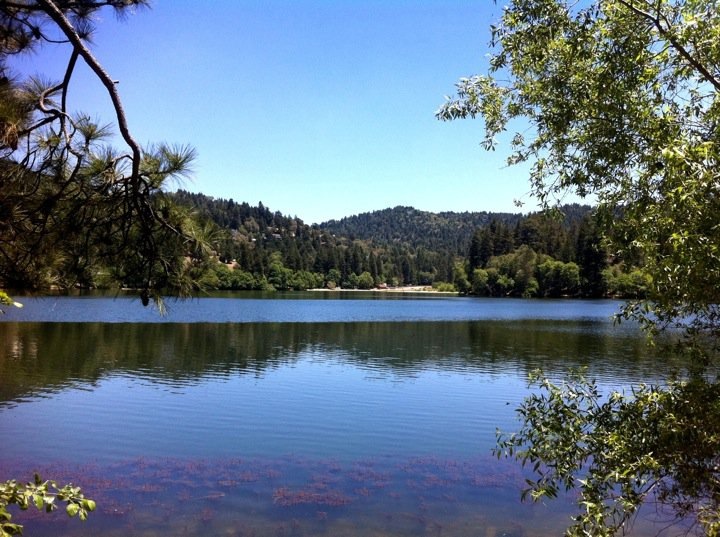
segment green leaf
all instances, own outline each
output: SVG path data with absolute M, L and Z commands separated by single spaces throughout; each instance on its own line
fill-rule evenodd
M 77 504 L 73 503 L 69 503 L 66 508 L 66 511 L 69 516 L 72 517 L 76 516 L 80 510 L 80 506 Z

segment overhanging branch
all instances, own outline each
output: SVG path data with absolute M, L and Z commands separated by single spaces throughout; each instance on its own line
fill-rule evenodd
M 132 156 L 132 167 L 131 180 L 137 189 L 140 177 L 139 166 L 140 168 L 141 152 L 140 147 L 131 134 L 129 130 L 125 113 L 115 83 L 84 43 L 72 24 L 52 0 L 38 0 L 48 14 L 64 33 L 74 48 L 96 75 L 109 93 L 116 115 L 120 132 L 124 140 L 131 150 Z
M 703 63 L 692 55 L 673 35 L 669 28 L 665 28 L 662 24 L 659 14 L 655 16 L 648 12 L 641 9 L 628 0 L 619 0 L 619 3 L 638 15 L 651 22 L 658 31 L 685 60 L 709 82 L 714 87 L 716 91 L 720 91 L 720 80 L 707 69 Z

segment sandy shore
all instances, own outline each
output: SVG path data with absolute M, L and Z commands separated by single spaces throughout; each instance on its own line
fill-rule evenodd
M 441 294 L 456 295 L 456 292 L 442 292 L 436 290 L 430 286 L 404 286 L 400 287 L 375 288 L 365 290 L 357 289 L 340 289 L 342 288 L 331 289 L 323 288 L 309 289 L 309 291 L 320 292 L 368 292 L 391 293 L 432 293 Z

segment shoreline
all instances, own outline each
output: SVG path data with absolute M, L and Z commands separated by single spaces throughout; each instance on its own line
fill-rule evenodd
M 372 288 L 373 289 L 356 289 L 334 288 L 336 289 L 320 288 L 309 289 L 306 291 L 315 292 L 327 292 L 350 293 L 357 292 L 366 293 L 370 292 L 385 293 L 427 293 L 449 295 L 458 295 L 458 292 L 438 291 L 430 286 L 404 286 L 402 287 Z

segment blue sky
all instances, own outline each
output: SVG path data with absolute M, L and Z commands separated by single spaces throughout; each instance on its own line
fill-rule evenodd
M 265 206 L 311 223 L 404 204 L 428 211 L 518 211 L 512 200 L 522 197 L 527 203 L 523 211 L 535 210 L 535 204 L 526 195 L 529 185 L 525 168 L 506 168 L 507 144 L 488 154 L 479 145 L 483 132 L 480 120 L 441 123 L 433 115 L 459 77 L 485 72 L 489 26 L 498 18 L 501 8 L 491 1 L 351 0 L 280 1 L 222 0 L 207 1 L 155 0 L 151 9 L 142 9 L 119 22 L 110 11 L 99 20 L 92 50 L 118 84 L 132 133 L 143 144 L 160 141 L 192 145 L 199 152 L 192 178 L 177 186 L 196 192 Z M 109 123 L 113 118 L 107 95 L 85 68 L 79 68 L 71 88 L 74 106 Z M 22 58 L 21 71 L 38 71 L 60 79 L 66 51 L 45 50 Z

